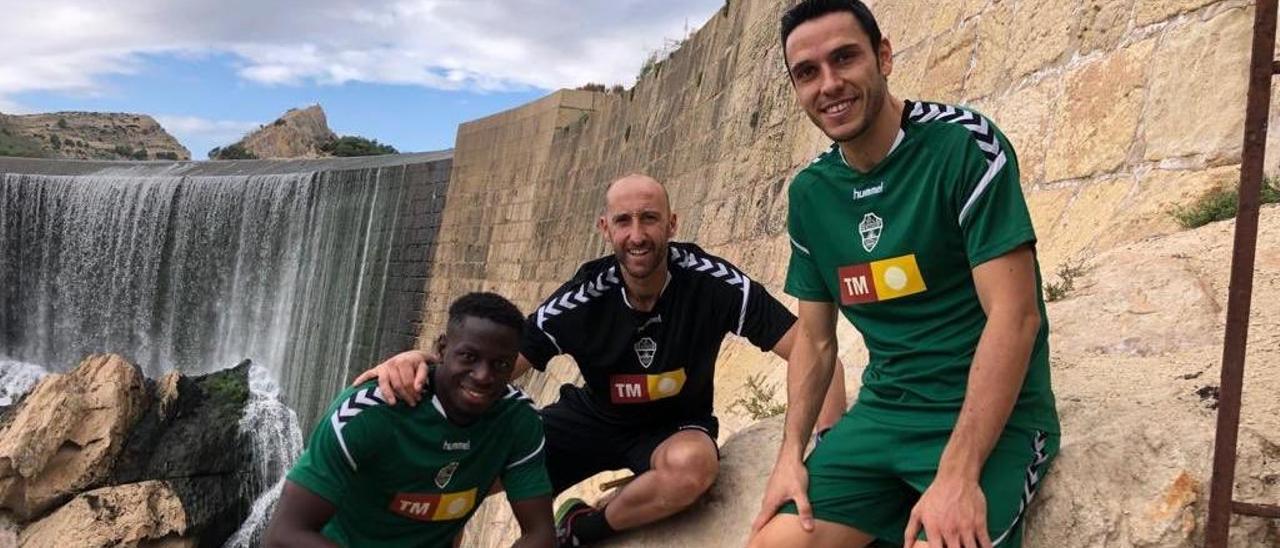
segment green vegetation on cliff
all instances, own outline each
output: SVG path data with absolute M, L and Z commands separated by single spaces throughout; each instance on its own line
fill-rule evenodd
M 248 150 L 240 143 L 235 143 L 224 147 L 216 147 L 208 152 L 208 158 L 212 160 L 229 160 L 252 159 L 257 159 L 258 157 Z
M 340 157 L 350 157 L 394 154 L 398 154 L 398 150 L 389 145 L 379 143 L 376 139 L 372 140 L 357 136 L 343 136 L 335 140 L 322 144 L 320 150 L 325 153 Z

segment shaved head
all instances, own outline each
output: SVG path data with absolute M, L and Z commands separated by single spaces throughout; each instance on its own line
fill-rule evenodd
M 664 185 L 652 177 L 641 174 L 630 174 L 612 182 L 605 193 L 605 212 L 609 211 L 617 205 L 622 196 L 637 194 L 649 194 L 660 199 L 654 204 L 660 206 L 664 213 L 671 213 L 669 197 Z
M 612 182 L 605 194 L 605 208 L 596 225 L 604 238 L 610 244 L 622 268 L 629 290 L 634 294 L 659 294 L 665 279 L 668 241 L 675 235 L 677 216 L 671 212 L 669 197 L 663 185 L 654 178 L 640 174 L 631 174 Z

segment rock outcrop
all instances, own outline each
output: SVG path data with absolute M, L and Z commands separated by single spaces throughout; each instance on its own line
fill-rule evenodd
M 26 520 L 43 513 L 82 490 L 99 483 L 104 479 L 124 446 L 125 437 L 148 403 L 141 371 L 114 355 L 93 355 L 67 375 L 52 374 L 39 384 L 18 408 L 12 422 L 0 438 L 0 508 L 10 509 L 21 519 Z
M 257 158 L 315 158 L 330 156 L 320 148 L 338 138 L 328 127 L 326 115 L 319 104 L 300 109 L 290 109 L 278 119 L 252 132 L 227 148 L 238 147 Z
M 0 155 L 31 156 L 55 158 L 94 160 L 190 160 L 190 152 L 150 116 L 141 114 L 81 112 L 55 112 L 29 115 L 0 115 Z
M 68 374 L 47 375 L 24 399 L 6 411 L 0 436 L 0 516 L 8 513 L 26 526 L 19 535 L 23 546 L 171 546 L 220 545 L 244 520 L 255 497 L 266 488 L 256 476 L 249 434 L 240 431 L 240 420 L 249 396 L 247 359 L 237 367 L 198 377 L 167 375 L 159 384 L 143 378 L 138 368 L 116 355 L 94 355 Z
M 182 501 L 164 481 L 149 481 L 140 483 L 103 488 L 81 494 L 48 517 L 26 528 L 19 537 L 24 548 L 103 548 L 119 546 L 163 546 L 167 548 L 194 547 L 199 544 L 194 539 L 183 536 L 189 527 Z

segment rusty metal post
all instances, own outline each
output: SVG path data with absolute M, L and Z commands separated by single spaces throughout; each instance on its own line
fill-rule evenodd
M 1277 9 L 1277 0 L 1258 0 L 1256 6 L 1246 113 L 1238 213 L 1236 223 L 1231 270 L 1212 476 L 1206 537 L 1207 548 L 1227 548 L 1230 520 L 1233 510 L 1233 492 L 1244 365 L 1246 352 L 1258 224 L 1259 206 L 1272 82 L 1275 71 L 1275 44 Z

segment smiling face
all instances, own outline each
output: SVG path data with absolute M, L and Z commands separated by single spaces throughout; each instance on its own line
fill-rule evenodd
M 888 96 L 886 77 L 892 72 L 892 53 L 888 38 L 881 38 L 878 50 L 872 47 L 869 37 L 852 13 L 842 11 L 828 14 L 799 24 L 786 39 L 785 48 L 788 69 L 800 104 L 812 121 L 829 137 L 838 143 L 847 143 L 862 138 L 877 121 Z
M 459 322 L 450 322 L 445 334 L 437 340 L 437 349 L 442 363 L 437 367 L 433 381 L 438 396 L 450 419 L 463 424 L 472 422 L 481 416 L 506 392 L 518 351 L 520 334 L 518 330 L 484 318 L 463 317 Z
M 629 284 L 639 283 L 662 278 L 654 275 L 666 269 L 667 244 L 674 235 L 676 228 L 676 216 L 671 212 L 666 191 L 656 180 L 642 175 L 632 175 L 619 180 L 612 184 L 606 195 L 606 208 L 597 225 L 605 239 L 609 242 Z

